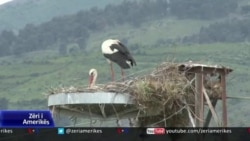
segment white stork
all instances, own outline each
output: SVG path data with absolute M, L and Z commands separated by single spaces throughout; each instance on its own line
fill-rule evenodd
M 90 68 L 89 75 L 89 88 L 95 88 L 96 87 L 95 84 L 98 74 L 96 69 L 92 68 L 91 70 Z
M 123 82 L 124 80 L 124 74 L 123 69 L 128 69 L 135 65 L 136 65 L 136 63 L 134 59 L 125 45 L 122 44 L 119 40 L 115 39 L 108 39 L 103 42 L 101 48 L 102 46 L 102 52 L 104 56 L 107 60 L 110 65 L 111 71 L 112 81 L 114 81 L 114 73 L 113 69 L 112 62 L 114 62 L 117 64 L 121 67 L 121 73 Z

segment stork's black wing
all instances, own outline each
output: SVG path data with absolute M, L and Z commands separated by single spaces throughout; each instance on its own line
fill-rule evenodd
M 122 43 L 118 41 L 118 44 L 112 44 L 110 47 L 112 51 L 115 49 L 116 49 L 121 53 L 125 55 L 130 55 L 130 53 L 126 46 L 122 44 Z
M 136 65 L 136 63 L 134 59 L 125 45 L 124 45 L 119 41 L 118 40 L 118 44 L 113 44 L 110 46 L 111 50 L 117 49 L 119 53 L 127 57 L 126 58 L 126 59 L 131 62 L 132 67 L 134 65 Z

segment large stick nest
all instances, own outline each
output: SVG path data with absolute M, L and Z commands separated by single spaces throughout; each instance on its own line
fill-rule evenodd
M 179 127 L 184 127 L 189 125 L 190 121 L 187 110 L 188 106 L 192 114 L 194 110 L 194 105 L 195 93 L 194 84 L 192 80 L 194 79 L 194 74 L 187 75 L 187 73 L 178 71 L 178 64 L 165 62 L 156 67 L 151 73 L 143 76 L 134 77 L 134 79 L 123 82 L 109 83 L 105 85 L 98 85 L 99 87 L 94 89 L 78 88 L 73 87 L 69 88 L 63 88 L 51 89 L 50 94 L 54 94 L 64 92 L 64 93 L 77 92 L 89 92 L 102 91 L 122 93 L 129 93 L 133 97 L 135 104 L 139 111 L 138 117 L 136 117 L 139 122 L 140 126 L 156 126 Z M 140 114 L 147 115 L 147 116 L 140 117 Z
M 193 108 L 194 102 L 194 94 L 195 92 L 189 80 L 185 77 L 184 73 L 179 72 L 177 64 L 169 63 L 163 63 L 158 66 L 155 70 L 148 75 L 142 77 L 134 81 L 129 90 L 129 92 L 135 97 L 135 101 L 139 109 L 143 112 L 149 115 L 157 115 L 155 116 L 150 116 L 139 118 L 141 126 L 152 125 L 177 127 L 180 126 L 187 126 L 189 122 L 188 114 L 186 110 L 187 103 Z

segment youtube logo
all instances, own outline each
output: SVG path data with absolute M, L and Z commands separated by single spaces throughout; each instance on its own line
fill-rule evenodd
M 154 135 L 152 134 L 156 135 L 160 135 L 165 134 L 165 128 L 147 128 L 146 132 L 148 133 L 146 134 L 151 134 Z

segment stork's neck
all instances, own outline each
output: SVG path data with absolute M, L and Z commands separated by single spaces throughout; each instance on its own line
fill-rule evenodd
M 93 77 L 93 80 L 91 84 L 90 85 L 91 88 L 95 86 L 96 81 L 97 77 L 97 75 L 96 73 Z

